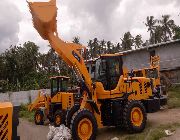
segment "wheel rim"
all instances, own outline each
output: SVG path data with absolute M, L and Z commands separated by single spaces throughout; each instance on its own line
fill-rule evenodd
M 61 117 L 62 116 L 58 115 L 57 114 L 56 119 L 55 121 L 57 125 L 60 125 L 61 123 Z
M 41 119 L 41 115 L 40 114 L 36 114 L 36 118 L 35 116 L 36 120 L 36 122 L 39 123 Z
M 138 107 L 134 107 L 131 112 L 131 122 L 132 122 L 134 126 L 141 126 L 143 119 L 143 115 L 142 110 Z
M 90 139 L 90 136 L 91 138 L 93 128 L 92 127 L 92 123 L 89 119 L 85 118 L 81 120 L 78 125 L 78 134 L 81 140 L 82 138 L 83 140 L 86 139 Z

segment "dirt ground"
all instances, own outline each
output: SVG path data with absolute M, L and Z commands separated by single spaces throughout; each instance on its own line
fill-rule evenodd
M 46 140 L 47 138 L 46 139 L 49 130 L 48 123 L 47 124 L 46 122 L 44 126 L 38 126 L 33 123 L 26 121 L 28 120 L 20 119 L 20 123 L 18 127 L 18 135 L 19 135 L 21 140 Z M 162 124 L 166 124 L 179 122 L 180 124 L 180 109 L 167 109 L 154 113 L 148 114 L 148 122 L 154 127 Z M 109 140 L 112 138 L 117 137 L 121 138 L 120 137 L 127 135 L 127 134 L 128 133 L 118 129 L 119 128 L 109 127 L 111 128 L 107 128 L 99 129 L 98 131 L 97 140 Z M 180 129 L 177 129 L 174 135 L 173 135 L 169 137 L 163 138 L 163 140 L 176 140 L 180 139 Z

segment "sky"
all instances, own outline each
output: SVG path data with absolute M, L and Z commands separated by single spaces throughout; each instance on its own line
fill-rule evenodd
M 58 9 L 57 23 L 59 36 L 66 41 L 72 41 L 72 37 L 79 36 L 82 44 L 86 46 L 89 39 L 92 39 L 96 37 L 101 40 L 102 39 L 108 40 L 114 42 L 114 43 L 119 42 L 125 32 L 130 31 L 133 36 L 140 34 L 142 35 L 144 41 L 149 38 L 149 34 L 144 24 L 147 16 L 153 16 L 156 18 L 160 19 L 162 15 L 169 14 L 176 24 L 180 26 L 180 0 L 56 0 Z M 32 41 L 40 47 L 40 51 L 45 53 L 49 50 L 48 45 L 48 41 L 43 40 L 39 35 L 35 29 L 33 28 L 32 19 L 26 0 L 1 0 L 0 7 L 0 53 L 4 52 L 11 45 L 15 45 L 22 44 L 27 41 Z M 30 0 L 33 1 L 49 1 L 47 0 Z

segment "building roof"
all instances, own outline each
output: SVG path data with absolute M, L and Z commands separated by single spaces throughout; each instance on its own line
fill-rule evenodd
M 106 57 L 116 56 L 120 56 L 124 54 L 120 53 L 115 53 L 113 54 L 103 54 L 99 56 L 102 57 L 100 56 L 105 57 L 108 56 Z
M 176 39 L 178 40 L 173 40 L 165 42 L 155 44 L 147 46 L 133 50 L 129 50 L 121 52 L 118 53 L 120 53 L 127 54 L 133 52 L 135 52 L 147 49 L 148 50 L 153 48 L 160 47 L 166 45 L 177 43 L 180 43 L 180 39 Z

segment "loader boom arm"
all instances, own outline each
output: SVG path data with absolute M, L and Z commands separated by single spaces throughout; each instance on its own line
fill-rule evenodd
M 90 92 L 91 90 L 92 92 L 92 81 L 85 64 L 83 58 L 79 52 L 79 50 L 86 48 L 81 45 L 73 43 L 67 43 L 62 40 L 58 37 L 57 28 L 56 18 L 57 14 L 56 0 L 51 0 L 48 2 L 28 2 L 31 13 L 32 14 L 33 22 L 35 28 L 43 39 L 48 40 L 51 46 L 58 54 L 70 67 L 74 69 L 79 79 L 83 81 Z

